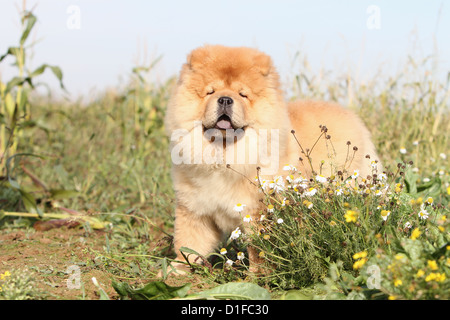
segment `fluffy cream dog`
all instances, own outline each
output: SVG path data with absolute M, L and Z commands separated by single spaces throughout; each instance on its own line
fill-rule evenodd
M 326 176 L 340 171 L 350 173 L 357 169 L 362 177 L 372 173 L 371 162 L 378 159 L 369 131 L 354 113 L 334 103 L 303 101 L 286 104 L 280 89 L 279 77 L 269 56 L 255 49 L 218 46 L 205 46 L 192 51 L 182 68 L 176 89 L 168 106 L 165 124 L 171 141 L 171 152 L 173 164 L 172 176 L 177 200 L 175 215 L 175 228 L 174 243 L 178 260 L 184 260 L 178 249 L 188 247 L 205 256 L 215 250 L 222 237 L 242 225 L 242 215 L 234 209 L 237 203 L 245 204 L 245 214 L 250 214 L 256 222 L 260 211 L 262 194 L 252 182 L 259 173 L 263 179 L 281 174 L 284 164 L 296 166 L 304 175 L 309 177 L 320 172 Z M 251 264 L 258 261 L 250 247 L 249 256 Z M 358 149 L 355 153 L 352 149 L 355 145 Z M 370 160 L 365 157 L 370 154 Z

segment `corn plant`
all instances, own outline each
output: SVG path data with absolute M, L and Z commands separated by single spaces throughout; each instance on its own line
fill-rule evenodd
M 62 72 L 59 67 L 47 64 L 43 64 L 33 70 L 28 69 L 27 51 L 33 46 L 27 44 L 27 40 L 37 20 L 35 16 L 29 11 L 24 10 L 21 14 L 21 23 L 22 33 L 17 46 L 12 46 L 7 49 L 6 53 L 0 56 L 0 63 L 4 63 L 7 57 L 12 57 L 14 60 L 13 65 L 17 71 L 17 75 L 8 81 L 4 82 L 0 79 L 0 172 L 3 181 L 7 181 L 2 186 L 18 191 L 27 210 L 31 212 L 41 214 L 32 195 L 25 191 L 11 175 L 11 166 L 15 160 L 23 156 L 30 156 L 30 154 L 24 154 L 18 153 L 18 147 L 25 128 L 34 126 L 35 124 L 32 119 L 32 106 L 30 102 L 30 95 L 35 88 L 34 79 L 48 69 L 55 75 L 59 82 L 60 86 L 64 89 L 62 78 Z

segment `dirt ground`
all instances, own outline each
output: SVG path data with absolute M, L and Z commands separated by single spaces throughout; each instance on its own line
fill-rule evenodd
M 20 230 L 0 234 L 0 271 L 20 269 L 24 270 L 28 269 L 34 275 L 39 291 L 44 293 L 46 299 L 99 299 L 98 289 L 91 281 L 94 276 L 110 298 L 115 298 L 117 295 L 111 285 L 111 276 L 95 267 L 94 255 L 86 248 L 101 249 L 105 241 L 104 233 L 96 231 L 86 235 L 83 229 L 73 229 L 62 228 L 46 231 L 24 231 Z M 77 290 L 75 281 L 70 282 L 75 274 L 73 270 L 79 267 L 81 279 L 81 287 Z

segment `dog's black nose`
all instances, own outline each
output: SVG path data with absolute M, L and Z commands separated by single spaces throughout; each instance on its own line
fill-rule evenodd
M 219 106 L 224 108 L 225 110 L 227 107 L 231 107 L 233 103 L 233 99 L 229 97 L 225 96 L 218 98 L 218 104 Z

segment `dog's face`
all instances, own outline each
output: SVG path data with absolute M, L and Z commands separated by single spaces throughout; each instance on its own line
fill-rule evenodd
M 273 67 L 270 57 L 254 49 L 246 48 L 236 48 L 220 46 L 205 46 L 192 51 L 182 69 L 175 98 L 168 110 L 171 115 L 167 125 L 175 129 L 182 128 L 191 129 L 193 121 L 201 121 L 204 130 L 217 129 L 221 131 L 254 128 L 271 128 L 270 122 L 276 119 L 277 109 L 281 108 L 278 76 Z
M 278 163 L 274 160 L 279 156 L 278 141 L 282 144 L 287 134 L 279 132 L 282 127 L 288 130 L 288 116 L 279 85 L 279 79 L 269 56 L 254 49 L 217 46 L 205 46 L 192 51 L 183 67 L 175 92 L 169 104 L 166 117 L 166 126 L 172 142 L 172 158 L 175 164 L 212 164 L 216 165 L 237 164 L 267 167 L 275 168 Z M 179 160 L 181 153 L 183 158 Z

